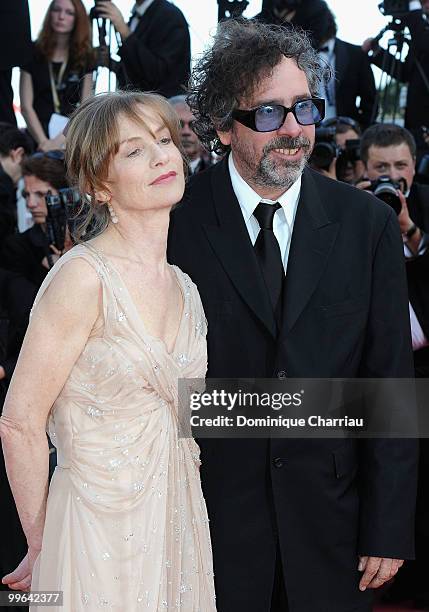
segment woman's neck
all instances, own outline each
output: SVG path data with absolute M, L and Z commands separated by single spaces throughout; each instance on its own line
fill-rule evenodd
M 69 34 L 57 34 L 54 48 L 52 53 L 51 60 L 57 62 L 61 61 L 65 61 L 68 57 L 69 52 L 70 36 Z

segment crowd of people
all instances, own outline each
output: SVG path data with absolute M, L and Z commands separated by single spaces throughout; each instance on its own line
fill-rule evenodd
M 429 547 L 429 449 L 426 440 L 339 440 L 200 439 L 201 471 L 195 442 L 175 438 L 178 378 L 206 376 L 213 378 L 429 378 L 429 0 L 409 0 L 395 24 L 410 33 L 406 60 L 379 46 L 377 36 L 354 45 L 338 38 L 335 17 L 326 0 L 270 0 L 252 20 L 237 15 L 220 22 L 211 47 L 191 66 L 190 35 L 185 15 L 169 0 L 137 0 L 127 21 L 113 1 L 99 0 L 89 16 L 81 0 L 51 0 L 36 41 L 31 42 L 27 1 L 13 0 L 0 9 L 0 30 L 8 47 L 0 62 L 0 405 L 5 407 L 0 426 L 5 461 L 1 457 L 0 486 L 6 519 L 2 524 L 1 589 L 63 590 L 66 612 L 108 605 L 135 611 L 143 600 L 148 610 L 177 609 L 206 612 L 368 612 L 373 606 L 372 590 L 387 584 L 382 596 L 387 601 L 413 600 L 417 609 L 429 609 L 425 554 Z M 408 87 L 404 117 L 379 121 L 381 101 L 371 63 Z M 116 73 L 118 91 L 94 96 L 96 72 L 101 65 Z M 11 68 L 20 66 L 20 104 L 26 127 L 18 129 L 12 103 Z M 120 61 L 112 60 L 101 36 L 109 23 L 117 35 Z M 99 29 L 99 47 L 92 46 L 94 23 Z M 11 38 L 13 22 L 23 35 Z M 108 454 L 109 469 L 98 455 Z

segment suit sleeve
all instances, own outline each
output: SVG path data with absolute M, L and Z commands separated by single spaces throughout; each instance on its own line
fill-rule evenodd
M 119 52 L 126 69 L 132 73 L 140 76 L 139 81 L 148 83 L 148 89 L 156 89 L 173 73 L 178 57 L 182 57 L 190 45 L 187 23 L 174 17 L 161 22 L 158 28 L 159 34 L 156 45 L 149 48 L 142 39 L 138 36 L 138 32 L 132 33 L 124 42 Z
M 407 559 L 414 559 L 414 520 L 417 480 L 418 444 L 415 439 L 365 439 L 360 442 L 360 527 L 358 549 L 360 555 Z M 403 251 L 397 219 L 391 210 L 378 242 L 373 261 L 372 297 L 367 330 L 367 338 L 362 361 L 361 376 L 369 378 L 410 378 L 414 377 L 411 344 L 407 289 Z M 406 418 L 415 419 L 415 406 L 411 400 L 409 405 L 405 406 Z
M 359 74 L 358 79 L 359 79 L 360 87 L 358 94 L 361 98 L 360 105 L 360 110 L 361 116 L 360 120 L 363 126 L 367 126 L 371 123 L 374 106 L 376 99 L 376 89 L 374 76 L 369 60 L 363 53 L 361 57 Z

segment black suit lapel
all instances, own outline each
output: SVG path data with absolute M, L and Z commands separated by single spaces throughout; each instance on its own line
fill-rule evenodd
M 284 291 L 283 332 L 290 331 L 316 288 L 339 230 L 339 225 L 330 221 L 320 198 L 316 183 L 310 171 L 306 170 L 303 175 L 302 180 L 301 192 L 295 219 L 290 250 Z
M 340 84 L 344 77 L 345 73 L 348 68 L 348 56 L 345 43 L 344 45 L 342 40 L 336 39 L 335 42 L 334 52 L 335 56 L 335 90 L 337 94 L 339 89 Z
M 270 301 L 255 253 L 237 200 L 233 190 L 229 173 L 227 160 L 226 158 L 214 167 L 211 176 L 211 184 L 216 212 L 219 221 L 218 225 L 203 225 L 208 239 L 216 255 L 220 261 L 226 273 L 243 299 L 275 338 L 276 334 L 276 326 Z

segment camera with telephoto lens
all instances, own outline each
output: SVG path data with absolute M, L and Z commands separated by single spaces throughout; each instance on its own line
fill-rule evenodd
M 387 204 L 394 210 L 397 215 L 402 211 L 402 205 L 400 199 L 397 193 L 398 190 L 404 193 L 407 191 L 407 181 L 403 178 L 399 179 L 399 181 L 394 181 L 387 175 L 383 175 L 371 182 L 371 185 L 367 189 L 373 193 L 374 195 Z
M 395 18 L 399 18 L 409 13 L 409 0 L 385 0 L 378 5 L 378 7 L 381 13 L 386 16 L 391 16 Z
M 59 190 L 58 196 L 49 192 L 45 197 L 48 212 L 46 221 L 48 242 L 56 247 L 60 251 L 64 250 L 66 231 L 67 227 L 72 238 L 77 223 L 79 223 L 79 212 L 81 208 L 81 198 L 79 192 L 72 188 L 65 188 Z
M 329 170 L 330 167 L 334 159 L 339 157 L 341 150 L 336 143 L 336 126 L 330 127 L 318 127 L 315 131 L 315 144 L 309 162 L 310 166 L 314 167 L 321 170 Z

